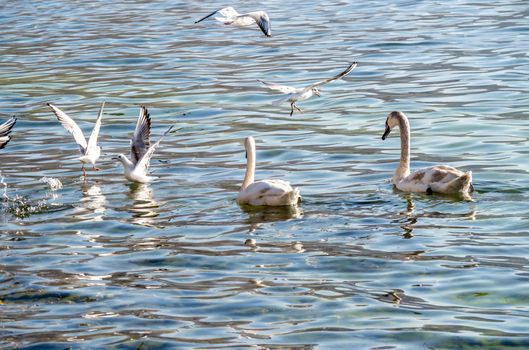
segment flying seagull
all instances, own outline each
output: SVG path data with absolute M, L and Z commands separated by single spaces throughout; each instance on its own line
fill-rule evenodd
M 243 14 L 238 13 L 233 7 L 226 7 L 215 11 L 199 20 L 195 22 L 195 24 L 200 22 L 218 13 L 223 17 L 215 17 L 216 20 L 225 24 L 225 25 L 242 26 L 248 26 L 252 25 L 257 24 L 261 30 L 267 37 L 271 37 L 271 29 L 270 20 L 266 12 L 262 11 L 256 11 Z
M 101 124 L 101 120 L 105 102 L 103 102 L 101 106 L 92 132 L 87 143 L 82 131 L 73 119 L 57 107 L 50 103 L 46 103 L 53 111 L 57 118 L 66 130 L 72 134 L 76 142 L 79 146 L 81 155 L 79 159 L 82 163 L 83 176 L 86 178 L 85 163 L 91 163 L 94 170 L 101 170 L 95 167 L 95 164 L 99 157 L 102 149 L 97 144 L 97 140 Z
M 168 129 L 157 142 L 152 145 L 150 143 L 151 120 L 149 112 L 145 106 L 140 106 L 140 112 L 134 133 L 131 140 L 131 157 L 130 161 L 124 154 L 119 154 L 115 160 L 119 160 L 123 165 L 124 171 L 124 176 L 130 181 L 142 183 L 149 183 L 154 178 L 147 175 L 150 160 L 156 148 L 159 144 L 164 136 L 168 134 L 172 130 L 173 126 Z
M 282 99 L 273 103 L 276 105 L 282 104 L 286 102 L 290 102 L 291 108 L 290 116 L 292 116 L 294 112 L 294 108 L 301 112 L 303 111 L 298 107 L 297 108 L 296 102 L 308 99 L 314 95 L 320 96 L 319 86 L 342 78 L 349 74 L 357 65 L 357 62 L 354 62 L 349 66 L 342 72 L 334 77 L 322 80 L 303 88 L 296 88 L 288 86 L 271 83 L 266 82 L 261 80 L 257 80 L 270 89 L 275 90 L 288 95 Z
M 0 149 L 4 148 L 10 140 L 12 138 L 9 135 L 11 131 L 17 120 L 18 119 L 14 116 L 13 116 L 4 123 L 0 125 Z

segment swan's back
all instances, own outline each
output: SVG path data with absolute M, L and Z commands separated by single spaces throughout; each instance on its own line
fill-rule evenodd
M 426 192 L 430 191 L 444 193 L 449 193 L 468 192 L 472 181 L 472 175 L 471 171 L 465 172 L 449 166 L 443 165 L 439 165 L 420 169 L 410 174 L 398 182 L 394 183 L 398 189 L 409 192 Z
M 299 188 L 292 188 L 288 182 L 277 179 L 273 180 L 265 180 L 254 182 L 252 183 L 238 194 L 237 201 L 240 204 L 260 205 L 277 206 L 295 205 L 299 202 L 300 198 Z

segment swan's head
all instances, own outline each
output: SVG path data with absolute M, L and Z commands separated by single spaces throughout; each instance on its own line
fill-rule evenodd
M 313 94 L 314 94 L 319 97 L 321 96 L 321 94 L 317 87 L 313 87 L 312 90 Z
M 253 137 L 250 136 L 245 139 L 245 148 L 247 152 L 250 150 L 255 148 L 255 141 Z
M 246 138 L 244 144 L 246 153 L 245 156 L 247 160 L 249 155 L 253 155 L 255 152 L 255 142 L 254 138 L 250 136 Z
M 406 116 L 401 112 L 397 111 L 393 111 L 388 114 L 385 124 L 385 130 L 383 135 L 382 136 L 382 140 L 385 140 L 386 138 L 394 127 L 400 125 L 401 120 L 406 119 Z

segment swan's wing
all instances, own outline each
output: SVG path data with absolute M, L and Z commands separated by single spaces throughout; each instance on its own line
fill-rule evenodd
M 254 11 L 256 12 L 251 12 L 246 14 L 254 19 L 261 30 L 267 37 L 271 37 L 271 27 L 270 20 L 266 12 L 262 11 Z
M 0 149 L 3 149 L 7 144 L 10 141 L 11 137 L 9 135 L 12 130 L 12 129 L 16 122 L 17 118 L 13 116 L 0 126 Z
M 166 130 L 166 131 L 159 139 L 159 140 L 148 148 L 148 149 L 138 162 L 136 166 L 136 168 L 142 168 L 146 170 L 148 169 L 150 160 L 156 148 L 159 144 L 163 138 L 165 136 L 173 129 L 173 125 Z
M 321 85 L 326 84 L 328 83 L 342 78 L 349 74 L 357 65 L 357 62 L 353 62 L 350 66 L 347 67 L 344 71 L 337 75 L 331 78 L 325 79 L 317 82 L 304 89 L 308 90 Z
M 17 120 L 18 119 L 14 116 L 12 117 L 2 124 L 0 126 L 0 136 L 8 136 L 11 131 Z
M 433 183 L 447 183 L 456 178 L 461 176 L 465 174 L 465 173 L 457 169 L 450 166 L 442 165 L 435 166 L 427 167 L 418 169 L 409 174 L 407 177 L 401 180 L 402 181 L 411 185 L 429 185 Z
M 224 8 L 223 8 L 216 10 L 197 21 L 195 21 L 195 24 L 200 22 L 218 13 L 225 17 L 234 17 L 239 15 L 239 13 L 232 7 L 226 7 Z
M 99 132 L 101 125 L 101 121 L 103 113 L 105 102 L 103 101 L 99 111 L 98 114 L 94 127 L 88 141 L 87 146 L 87 153 L 89 153 L 97 148 L 97 141 Z
M 149 112 L 145 106 L 141 106 L 139 115 L 134 133 L 131 139 L 131 160 L 133 164 L 137 164 L 140 159 L 144 156 L 150 146 L 150 141 L 151 121 Z
M 85 138 L 81 130 L 74 120 L 72 119 L 60 109 L 50 103 L 46 104 L 52 109 L 55 114 L 57 118 L 66 130 L 72 134 L 77 144 L 79 145 L 81 153 L 85 154 L 84 153 L 87 148 L 87 143 Z
M 261 199 L 265 197 L 282 197 L 287 193 L 293 190 L 289 183 L 285 181 L 281 180 L 262 180 L 251 183 L 241 194 L 241 198 L 248 201 Z
M 299 89 L 293 87 L 282 85 L 271 83 L 266 82 L 258 79 L 258 81 L 265 85 L 268 88 L 272 90 L 278 91 L 285 94 L 289 94 L 298 92 Z

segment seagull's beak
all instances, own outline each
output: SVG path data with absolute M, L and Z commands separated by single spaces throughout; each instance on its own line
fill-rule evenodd
M 316 96 L 321 97 L 321 94 L 319 90 L 315 90 L 314 92 Z
M 386 122 L 386 126 L 384 134 L 382 136 L 382 140 L 385 140 L 387 136 L 388 136 L 391 131 L 391 129 L 387 123 Z

